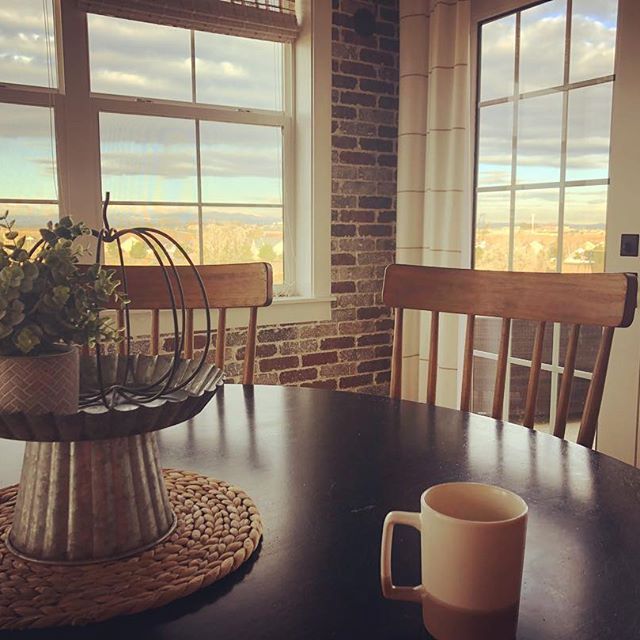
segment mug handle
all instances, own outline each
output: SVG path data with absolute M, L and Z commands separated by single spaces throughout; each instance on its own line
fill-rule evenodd
M 422 585 L 412 586 L 397 586 L 393 584 L 391 569 L 391 558 L 393 534 L 395 524 L 414 527 L 421 533 L 421 523 L 420 514 L 416 513 L 400 511 L 393 511 L 388 513 L 384 521 L 382 534 L 380 568 L 381 572 L 381 583 L 383 596 L 390 599 L 416 602 L 421 603 Z

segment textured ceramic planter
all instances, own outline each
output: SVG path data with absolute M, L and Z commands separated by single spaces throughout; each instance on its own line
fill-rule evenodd
M 71 347 L 55 353 L 32 356 L 0 356 L 0 413 L 16 413 L 21 412 L 32 415 L 38 415 L 47 413 L 62 414 L 72 414 L 77 412 L 79 395 L 79 354 L 77 348 Z

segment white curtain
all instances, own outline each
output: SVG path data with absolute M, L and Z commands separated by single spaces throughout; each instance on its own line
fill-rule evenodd
M 452 267 L 468 267 L 469 253 L 466 247 L 470 236 L 471 215 L 470 180 L 470 115 L 471 111 L 470 70 L 470 0 L 400 0 L 400 82 L 397 219 L 397 263 Z M 405 316 L 403 359 L 403 397 L 423 401 L 426 395 L 429 313 L 407 312 Z M 457 406 L 458 317 L 445 315 L 440 319 L 440 334 L 437 403 L 446 406 Z

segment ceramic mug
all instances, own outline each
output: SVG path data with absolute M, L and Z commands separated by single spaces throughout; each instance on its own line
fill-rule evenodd
M 424 625 L 437 640 L 515 639 L 516 632 L 524 556 L 528 506 L 524 500 L 514 493 L 496 486 L 477 483 L 456 482 L 437 485 L 426 490 L 421 496 L 419 513 L 393 511 L 388 514 L 383 524 L 381 555 L 381 580 L 383 595 L 391 599 L 414 601 L 422 604 Z M 416 528 L 421 533 L 421 568 L 422 584 L 414 587 L 393 585 L 391 573 L 391 554 L 393 530 L 396 523 Z

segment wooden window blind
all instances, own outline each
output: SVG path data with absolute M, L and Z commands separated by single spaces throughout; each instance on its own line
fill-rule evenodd
M 295 0 L 78 0 L 80 8 L 88 12 L 110 16 L 202 31 L 280 42 L 293 42 L 298 34 Z

